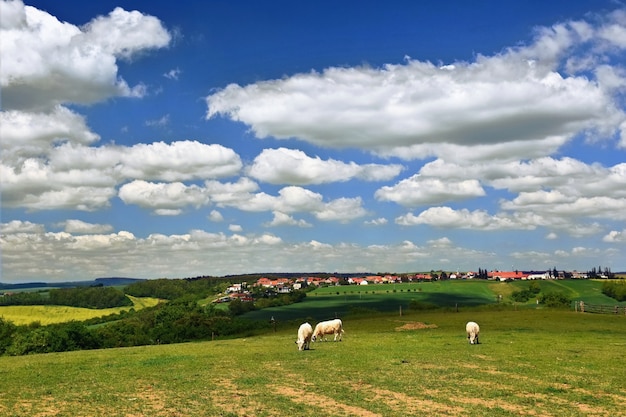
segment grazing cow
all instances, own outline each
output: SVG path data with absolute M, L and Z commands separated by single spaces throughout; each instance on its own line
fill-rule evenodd
M 342 325 L 342 321 L 339 319 L 333 319 L 335 320 L 322 321 L 317 324 L 313 333 L 312 340 L 314 342 L 318 339 L 326 341 L 326 334 L 334 334 L 334 341 L 342 340 L 342 336 L 344 332 Z
M 466 327 L 467 337 L 470 344 L 479 344 L 479 335 L 480 329 L 478 324 L 474 322 L 471 321 L 466 324 Z
M 307 322 L 302 324 L 301 324 L 298 330 L 297 338 L 296 343 L 299 351 L 308 350 L 310 346 L 311 338 L 313 334 L 313 330 L 311 325 Z

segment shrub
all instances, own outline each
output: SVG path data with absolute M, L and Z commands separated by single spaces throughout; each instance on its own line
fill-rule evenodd
M 571 301 L 569 297 L 564 294 L 555 292 L 551 292 L 546 294 L 545 294 L 540 297 L 540 302 L 545 305 L 549 307 L 569 307 Z
M 626 281 L 615 281 L 613 282 L 605 282 L 602 287 L 602 293 L 618 301 L 626 301 Z
M 527 302 L 531 298 L 535 297 L 540 291 L 539 284 L 535 282 L 531 282 L 528 287 L 522 290 L 518 291 L 514 291 L 511 295 L 512 299 L 517 302 Z

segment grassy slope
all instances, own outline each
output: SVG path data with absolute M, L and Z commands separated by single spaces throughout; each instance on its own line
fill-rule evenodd
M 342 343 L 315 343 L 310 351 L 298 352 L 295 345 L 296 325 L 281 326 L 276 333 L 251 338 L 209 342 L 0 358 L 0 415 L 25 416 L 274 416 L 382 416 L 389 417 L 413 415 L 496 416 L 538 415 L 545 416 L 624 416 L 626 368 L 621 366 L 626 340 L 626 317 L 533 309 L 513 311 L 474 311 L 464 309 L 459 312 L 427 312 L 404 314 L 382 314 L 361 318 L 343 317 L 346 332 Z M 464 323 L 471 319 L 481 324 L 481 345 L 469 346 L 465 340 Z
M 133 302 L 133 307 L 124 307 L 104 309 L 92 309 L 61 306 L 0 306 L 0 317 L 1 317 L 18 325 L 29 324 L 33 322 L 39 322 L 43 325 L 66 322 L 73 320 L 82 321 L 96 317 L 100 317 L 129 310 L 131 308 L 138 310 L 147 307 L 154 306 L 160 301 L 155 298 L 139 298 L 128 296 Z
M 319 288 L 307 294 L 307 298 L 302 302 L 288 306 L 265 309 L 248 313 L 244 317 L 268 321 L 272 316 L 278 320 L 287 320 L 294 317 L 310 320 L 319 320 L 330 317 L 343 316 L 356 310 L 399 311 L 401 307 L 405 311 L 412 300 L 424 303 L 457 308 L 497 303 L 498 295 L 502 295 L 504 302 L 509 302 L 511 293 L 528 287 L 530 280 L 511 283 L 473 280 L 463 281 L 452 280 L 444 281 L 402 284 L 385 284 L 361 286 L 346 286 Z M 540 286 L 542 293 L 562 292 L 572 299 L 582 299 L 589 304 L 626 305 L 626 302 L 619 303 L 601 293 L 602 282 L 589 280 L 563 280 L 559 281 L 536 281 Z M 533 299 L 524 304 L 531 308 L 537 300 Z

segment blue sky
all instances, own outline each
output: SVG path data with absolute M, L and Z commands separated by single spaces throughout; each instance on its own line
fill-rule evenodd
M 168 278 L 260 272 L 405 272 L 438 269 L 452 270 L 503 269 L 539 270 L 549 268 L 585 270 L 600 266 L 626 271 L 626 120 L 625 105 L 626 5 L 616 1 L 422 2 L 316 2 L 306 5 L 284 1 L 260 2 L 113 2 L 1 1 L 1 23 L 2 151 L 0 163 L 2 192 L 2 282 L 79 280 L 105 276 Z

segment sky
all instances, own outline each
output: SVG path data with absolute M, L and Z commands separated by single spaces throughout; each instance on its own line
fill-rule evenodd
M 0 87 L 1 283 L 71 281 L 113 276 L 153 279 L 277 272 L 389 272 L 565 269 L 583 271 L 598 267 L 626 271 L 626 4 L 620 1 L 441 1 L 335 2 L 251 1 L 170 2 L 162 1 L 0 1 Z

